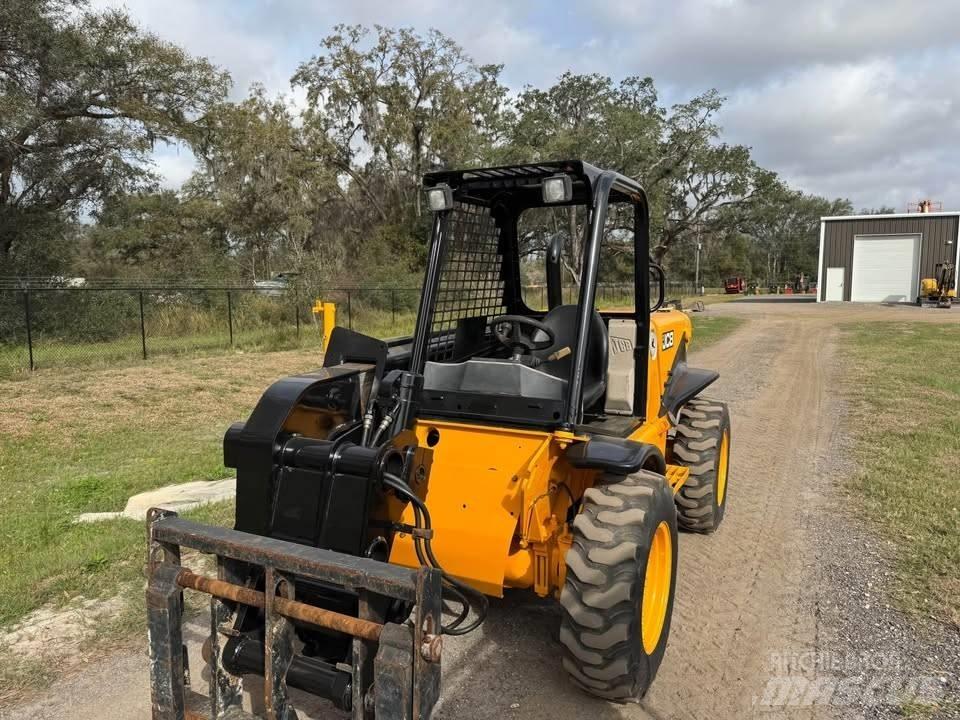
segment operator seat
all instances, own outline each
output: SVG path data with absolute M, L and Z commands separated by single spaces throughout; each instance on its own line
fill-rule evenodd
M 593 310 L 587 347 L 587 356 L 584 363 L 583 408 L 588 409 L 601 399 L 604 394 L 608 363 L 608 333 L 600 314 Z M 552 329 L 555 335 L 555 342 L 553 346 L 544 350 L 534 352 L 533 355 L 542 359 L 564 347 L 569 347 L 571 351 L 575 348 L 577 331 L 576 322 L 578 305 L 560 305 L 549 311 L 541 321 Z M 557 360 L 541 362 L 540 369 L 549 374 L 567 381 L 570 375 L 572 354 Z

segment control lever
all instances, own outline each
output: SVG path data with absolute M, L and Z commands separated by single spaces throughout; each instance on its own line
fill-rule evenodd
M 538 358 L 536 357 L 532 358 L 529 366 L 534 368 L 539 366 L 544 362 L 549 362 L 561 359 L 570 355 L 572 351 L 569 346 L 565 346 L 560 348 L 544 358 Z

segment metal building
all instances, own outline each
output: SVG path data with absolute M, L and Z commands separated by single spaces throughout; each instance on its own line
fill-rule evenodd
M 936 264 L 945 262 L 954 263 L 960 272 L 960 212 L 916 212 L 892 214 L 822 217 L 820 233 L 818 301 L 890 302 L 914 302 L 918 299 L 920 278 L 934 277 Z

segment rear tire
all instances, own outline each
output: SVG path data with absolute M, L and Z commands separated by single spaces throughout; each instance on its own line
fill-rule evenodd
M 672 493 L 663 476 L 647 470 L 626 477 L 608 476 L 584 493 L 581 511 L 572 524 L 573 543 L 566 556 L 566 579 L 560 598 L 562 613 L 560 640 L 564 648 L 562 664 L 575 683 L 591 695 L 620 702 L 636 701 L 647 691 L 662 661 L 669 633 L 675 591 L 677 558 L 677 525 Z
M 728 408 L 725 403 L 705 398 L 695 398 L 687 403 L 680 412 L 672 449 L 672 463 L 687 467 L 690 472 L 689 477 L 675 497 L 679 526 L 684 530 L 703 533 L 711 533 L 717 530 L 724 517 L 728 491 L 730 436 L 730 421 Z

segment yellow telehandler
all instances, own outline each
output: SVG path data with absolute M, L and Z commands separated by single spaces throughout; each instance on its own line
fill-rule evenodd
M 428 719 L 439 695 L 443 637 L 475 631 L 485 619 L 488 597 L 523 591 L 558 600 L 560 664 L 576 686 L 601 699 L 628 701 L 641 697 L 653 681 L 667 648 L 677 574 L 677 529 L 713 533 L 725 515 L 731 424 L 725 404 L 699 396 L 718 374 L 687 365 L 691 320 L 680 311 L 663 309 L 664 273 L 649 257 L 649 213 L 644 191 L 634 180 L 577 160 L 432 173 L 424 177 L 426 203 L 433 215 L 432 237 L 414 334 L 388 343 L 340 327 L 334 330 L 321 368 L 279 380 L 267 390 L 246 422 L 231 426 L 224 439 L 225 464 L 238 470 L 235 528 L 206 527 L 157 508 L 149 516 L 148 603 L 153 718 L 251 718 L 243 709 L 243 676 L 263 676 L 262 704 L 267 718 L 296 718 L 288 687 L 320 696 L 358 719 Z M 519 224 L 526 211 L 577 206 L 585 223 L 577 303 L 563 304 L 560 244 L 555 237 L 540 255 L 547 281 L 547 308 L 532 309 L 523 298 Z M 613 212 L 633 230 L 633 310 L 599 313 L 594 307 L 607 219 Z M 204 652 L 210 678 L 203 716 L 188 686 L 182 626 L 184 589 L 211 595 L 211 620 Z M 214 556 L 217 572 L 206 576 L 183 565 L 183 548 Z

